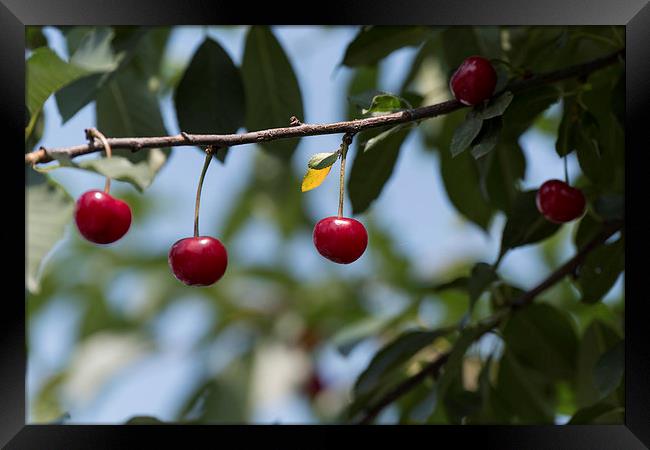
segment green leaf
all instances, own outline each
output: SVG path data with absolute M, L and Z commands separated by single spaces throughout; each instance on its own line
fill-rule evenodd
M 206 38 L 195 53 L 174 93 L 174 101 L 180 129 L 186 132 L 200 134 L 230 134 L 236 132 L 244 124 L 245 110 L 245 98 L 243 84 L 239 70 L 224 49 L 214 39 Z
M 456 70 L 465 59 L 470 56 L 482 54 L 475 28 L 464 26 L 456 26 L 445 29 L 441 34 L 441 38 L 443 50 L 442 54 L 443 60 L 446 64 L 449 71 Z M 489 58 L 497 55 L 482 55 Z
M 625 199 L 624 195 L 618 194 L 603 194 L 595 199 L 593 203 L 593 210 L 600 218 L 606 221 L 617 220 L 624 220 L 624 215 Z
M 475 414 L 480 411 L 483 402 L 480 393 L 471 391 L 465 390 L 460 379 L 456 379 L 447 391 L 443 401 L 446 415 L 450 423 L 458 425 L 462 424 L 464 418 Z
M 477 163 L 468 152 L 453 158 L 448 151 L 440 151 L 440 169 L 446 192 L 451 202 L 459 213 L 485 230 L 487 230 L 494 211 L 492 207 L 487 203 L 481 191 L 480 178 Z
M 356 117 L 360 111 L 365 105 L 359 105 L 355 102 L 361 97 L 370 101 L 373 101 L 371 96 L 368 100 L 366 93 L 371 93 L 375 94 L 378 92 L 376 88 L 378 77 L 378 68 L 374 66 L 367 67 L 363 66 L 356 69 L 354 75 L 351 79 L 347 88 L 348 109 L 348 113 L 347 117 L 351 119 Z
M 371 27 L 363 27 L 347 48 L 342 63 L 343 64 L 350 67 L 369 65 L 374 64 L 399 48 L 418 45 L 430 38 L 439 30 L 427 27 L 401 26 L 373 26 Z
M 350 177 L 348 181 L 348 191 L 352 204 L 353 214 L 358 214 L 366 211 L 372 202 L 378 198 L 385 184 L 391 176 L 399 154 L 400 148 L 410 131 L 407 127 L 397 126 L 386 131 L 368 141 L 362 150 L 358 145 L 351 169 Z
M 524 178 L 526 169 L 526 160 L 521 147 L 516 140 L 504 142 L 501 138 L 493 151 L 477 162 L 479 170 L 481 190 L 484 196 L 492 206 L 510 215 L 515 202 L 520 192 L 519 182 Z
M 96 172 L 116 180 L 128 182 L 142 192 L 150 185 L 155 174 L 166 161 L 166 156 L 164 152 L 159 149 L 156 148 L 148 150 L 149 154 L 147 160 L 135 163 L 122 156 L 114 156 L 110 158 L 104 158 L 87 160 L 75 165 L 76 167 Z
M 567 313 L 548 304 L 541 303 L 530 305 L 512 315 L 505 326 L 503 332 L 503 337 L 509 352 L 524 366 L 544 374 L 548 379 L 559 380 L 570 380 L 575 375 L 578 342 L 572 319 Z
M 299 120 L 304 120 L 302 98 L 298 81 L 291 65 L 280 44 L 268 27 L 258 26 L 252 26 L 249 31 L 246 40 L 242 66 L 241 68 L 246 96 L 246 126 L 249 131 L 288 126 L 290 117 L 295 115 Z M 298 139 L 283 139 L 271 142 L 262 143 L 263 148 L 275 155 L 284 159 L 289 159 L 293 153 L 298 143 Z
M 465 354 L 470 346 L 497 324 L 493 321 L 486 321 L 466 328 L 462 330 L 460 335 L 455 342 L 448 359 L 444 366 L 444 370 L 441 375 L 438 381 L 438 394 L 439 398 L 444 398 L 448 390 L 454 382 L 461 379 L 462 373 L 461 374 Z
M 39 26 L 25 26 L 25 36 L 26 48 L 31 50 L 35 49 L 39 47 L 44 47 L 48 45 L 47 39 L 43 33 L 43 28 Z
M 153 416 L 134 416 L 125 422 L 125 425 L 160 425 L 166 423 Z
M 450 145 L 450 149 L 452 157 L 456 157 L 469 147 L 472 142 L 478 135 L 481 129 L 483 123 L 482 119 L 475 118 L 468 114 L 463 122 L 455 129 Z
M 195 423 L 240 423 L 246 420 L 248 412 L 248 404 L 250 388 L 251 358 L 247 356 L 234 362 L 216 377 L 205 382 L 190 398 L 181 410 L 180 416 L 183 420 Z
M 433 343 L 436 339 L 449 333 L 452 329 L 449 328 L 431 331 L 419 330 L 408 331 L 402 334 L 382 348 L 373 358 L 366 369 L 361 374 L 356 381 L 354 389 L 356 396 L 367 394 L 381 384 L 384 376 L 402 365 L 412 358 L 414 355 L 427 346 Z
M 625 350 L 624 340 L 621 340 L 602 355 L 596 363 L 593 373 L 595 384 L 602 398 L 607 396 L 615 390 L 621 382 L 624 372 Z
M 474 158 L 478 159 L 490 153 L 496 146 L 499 140 L 500 132 L 502 128 L 502 121 L 500 117 L 496 117 L 485 121 L 484 121 L 480 132 L 472 143 L 471 153 Z
M 555 147 L 558 155 L 562 157 L 570 153 L 575 150 L 580 120 L 582 112 L 583 112 L 575 96 L 570 97 L 565 97 L 563 101 L 563 115 L 558 130 L 558 134 Z
M 612 91 L 611 96 L 611 107 L 614 114 L 622 127 L 625 127 L 625 117 L 626 113 L 625 96 L 626 92 L 625 85 L 625 72 L 622 72 L 618 79 L 618 80 Z
M 368 114 L 374 116 L 391 113 L 393 112 L 412 108 L 411 104 L 406 100 L 398 96 L 386 93 L 373 96 L 369 107 L 362 109 L 362 114 Z
M 599 301 L 613 286 L 621 273 L 624 269 L 624 249 L 623 240 L 620 239 L 613 243 L 604 244 L 592 251 L 586 258 L 584 262 L 578 269 L 578 282 L 582 295 L 581 301 L 587 303 L 594 303 Z
M 390 321 L 388 318 L 368 317 L 343 327 L 330 340 L 331 344 L 344 356 L 348 356 L 352 349 L 361 341 L 371 336 L 378 334 Z
M 334 164 L 338 158 L 338 152 L 325 152 L 323 153 L 318 153 L 313 155 L 308 162 L 308 167 L 312 169 L 320 170 L 330 166 Z
M 510 91 L 506 91 L 498 96 L 489 100 L 489 102 L 485 104 L 480 104 L 474 107 L 468 114 L 475 118 L 485 120 L 498 117 L 504 114 L 514 97 L 514 95 Z
M 502 234 L 500 255 L 504 255 L 509 250 L 513 248 L 538 242 L 551 236 L 559 229 L 559 225 L 547 221 L 539 212 L 536 206 L 535 199 L 537 191 L 533 190 L 519 193 L 515 201 L 510 215 L 509 215 Z
M 26 274 L 27 289 L 32 293 L 37 293 L 39 289 L 43 266 L 47 256 L 56 243 L 63 237 L 65 227 L 71 219 L 74 207 L 74 201 L 59 184 L 40 176 L 42 182 L 29 185 L 26 189 L 26 201 L 27 205 L 26 224 L 27 257 Z
M 567 425 L 607 424 L 623 423 L 624 419 L 624 408 L 603 402 L 604 403 L 599 403 L 580 409 L 572 416 Z
M 557 88 L 552 85 L 545 85 L 532 89 L 519 93 L 514 97 L 506 110 L 503 114 L 503 129 L 502 134 L 504 141 L 513 140 L 517 140 L 519 136 L 532 126 L 538 116 L 546 110 L 553 104 L 557 102 L 559 95 Z
M 467 283 L 467 287 L 470 299 L 469 308 L 470 314 L 476 302 L 484 291 L 494 282 L 498 280 L 499 278 L 493 267 L 488 263 L 478 262 L 472 269 L 470 277 Z
M 112 27 L 111 38 L 111 48 L 114 53 L 113 59 L 114 63 L 112 69 L 104 72 L 91 74 L 74 82 L 57 92 L 55 99 L 64 124 L 89 103 L 95 100 L 100 89 L 117 74 L 126 69 L 139 74 L 143 79 L 147 79 L 158 72 L 161 57 L 170 29 L 162 27 L 153 29 L 143 27 Z M 73 56 L 79 51 L 86 36 L 91 36 L 97 30 L 92 27 L 74 27 L 65 32 L 69 51 Z M 94 54 L 91 47 L 87 55 L 92 58 Z
M 116 69 L 119 61 L 114 54 L 111 45 L 114 35 L 113 29 L 109 27 L 93 27 L 83 36 L 74 52 L 70 57 L 70 63 L 93 72 L 108 72 Z
M 603 223 L 595 218 L 590 214 L 586 214 L 579 222 L 574 238 L 574 243 L 577 250 L 581 249 L 590 241 L 596 237 L 603 229 Z
M 90 73 L 90 71 L 65 62 L 59 58 L 55 52 L 47 47 L 42 47 L 33 51 L 26 64 L 26 105 L 30 115 L 30 121 L 26 129 L 26 140 L 30 135 L 37 118 L 45 102 L 51 95 L 72 82 Z
M 576 403 L 578 407 L 587 407 L 597 401 L 601 396 L 595 384 L 594 375 L 594 369 L 597 362 L 604 353 L 620 341 L 621 337 L 616 330 L 601 320 L 595 318 L 589 324 L 583 334 L 579 346 L 575 384 L 576 388 Z
M 149 136 L 162 136 L 168 134 L 164 126 L 157 96 L 150 88 L 146 81 L 140 77 L 132 70 L 124 70 L 114 77 L 98 92 L 96 104 L 97 128 L 108 137 Z M 133 152 L 123 149 L 113 149 L 113 155 L 124 157 L 116 162 L 104 162 L 87 163 L 85 168 L 96 171 L 104 175 L 109 175 L 113 171 L 119 171 L 121 180 L 130 182 L 137 188 L 141 190 L 149 186 L 157 173 L 164 164 L 169 153 L 169 148 Z
M 509 415 L 514 416 L 518 424 L 524 423 L 535 424 L 545 423 L 550 424 L 554 423 L 554 411 L 550 385 L 544 376 L 523 366 L 507 348 L 499 363 L 499 369 L 495 394 L 496 400 Z

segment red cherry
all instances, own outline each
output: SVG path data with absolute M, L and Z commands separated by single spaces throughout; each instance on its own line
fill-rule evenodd
M 585 198 L 581 190 L 574 188 L 562 181 L 554 179 L 549 180 L 542 184 L 536 196 L 536 201 L 537 207 L 541 214 L 548 220 L 555 223 L 563 223 L 568 222 L 580 217 L 584 214 L 586 203 Z
M 368 239 L 366 229 L 360 222 L 355 219 L 335 216 L 331 216 L 323 219 L 316 224 L 313 234 L 313 241 L 319 253 L 326 258 L 334 262 L 342 264 L 348 264 L 357 260 L 364 252 L 367 246 Z
M 450 82 L 450 89 L 457 100 L 466 105 L 475 105 L 487 99 L 492 95 L 496 85 L 497 79 L 497 74 L 489 60 L 479 56 L 472 56 L 465 59 L 452 76 Z
M 91 190 L 80 196 L 76 203 L 75 212 L 75 221 L 80 233 L 88 240 L 94 243 L 101 244 L 108 244 L 116 241 L 122 237 L 128 230 L 130 226 L 132 218 L 131 210 L 127 203 L 113 197 L 107 193 L 96 190 Z
M 226 270 L 227 264 L 227 253 L 226 249 L 218 239 L 206 236 L 200 236 L 181 239 L 174 243 L 170 250 L 168 258 L 168 262 L 173 273 L 177 279 L 187 285 L 194 286 L 207 286 L 216 282 L 222 277 Z

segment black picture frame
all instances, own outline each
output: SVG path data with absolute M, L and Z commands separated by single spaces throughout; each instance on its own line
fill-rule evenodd
M 537 2 L 476 0 L 454 1 L 411 0 L 407 3 L 386 0 L 328 1 L 313 5 L 297 2 L 234 2 L 191 0 L 176 2 L 168 0 L 125 1 L 77 0 L 0 0 L 1 121 L 4 154 L 8 156 L 2 178 L 4 199 L 18 198 L 21 180 L 19 165 L 25 165 L 16 147 L 24 146 L 24 86 L 25 82 L 24 29 L 26 25 L 112 25 L 293 24 L 316 24 L 550 25 L 626 25 L 626 181 L 625 218 L 626 236 L 625 309 L 626 401 L 625 424 L 606 426 L 350 426 L 183 426 L 179 425 L 135 426 L 26 425 L 25 391 L 26 349 L 25 301 L 20 293 L 18 260 L 20 249 L 21 220 L 15 219 L 21 209 L 19 201 L 7 209 L 3 223 L 2 246 L 5 256 L 0 337 L 0 444 L 12 449 L 45 449 L 158 447 L 176 440 L 193 449 L 201 439 L 212 447 L 234 441 L 242 449 L 252 439 L 262 439 L 273 448 L 295 439 L 304 448 L 337 445 L 359 433 L 368 447 L 375 442 L 402 444 L 412 436 L 432 446 L 447 441 L 460 446 L 475 444 L 481 448 L 546 449 L 633 449 L 650 447 L 650 336 L 643 279 L 643 251 L 648 248 L 641 215 L 647 200 L 645 196 L 643 155 L 650 150 L 647 142 L 650 102 L 650 6 L 646 0 L 546 0 Z

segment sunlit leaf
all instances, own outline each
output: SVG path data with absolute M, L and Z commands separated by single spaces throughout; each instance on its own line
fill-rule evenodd
M 315 169 L 309 168 L 303 178 L 301 187 L 302 193 L 316 188 L 321 185 L 331 170 L 331 165 L 323 169 Z

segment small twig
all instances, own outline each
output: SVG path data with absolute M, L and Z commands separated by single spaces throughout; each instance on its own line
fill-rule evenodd
M 295 116 L 291 116 L 290 121 L 290 126 L 298 126 L 302 125 L 302 122 Z
M 125 148 L 137 151 L 147 148 L 159 148 L 173 146 L 201 145 L 214 145 L 218 147 L 230 147 L 247 144 L 273 141 L 280 139 L 343 133 L 357 133 L 363 130 L 420 121 L 453 112 L 466 106 L 454 99 L 444 102 L 375 117 L 340 122 L 321 124 L 304 124 L 294 121 L 295 125 L 287 127 L 248 132 L 240 134 L 218 135 L 207 135 L 182 133 L 174 136 L 113 138 L 108 140 L 112 148 Z M 514 93 L 566 79 L 587 75 L 592 72 L 620 61 L 624 54 L 624 48 L 607 56 L 585 63 L 572 66 L 555 71 L 531 77 L 530 79 L 513 81 L 495 96 L 507 89 Z M 25 164 L 52 162 L 54 154 L 63 154 L 70 158 L 98 151 L 97 147 L 86 144 L 69 147 L 56 148 L 47 150 L 41 149 L 25 155 Z
M 569 260 L 532 289 L 523 294 L 509 304 L 510 310 L 515 311 L 531 303 L 540 294 L 574 271 L 584 260 L 588 254 L 616 233 L 621 230 L 623 224 L 619 222 L 607 224 L 602 231 L 586 244 Z M 410 391 L 430 375 L 436 377 L 450 355 L 447 353 L 425 366 L 420 372 L 405 380 L 381 398 L 367 411 L 357 424 L 368 424 L 388 405 Z M 492 318 L 486 319 L 487 323 L 493 320 L 494 325 L 485 331 L 488 332 L 500 323 L 502 319 L 507 316 L 503 312 L 509 309 L 498 311 Z
M 105 135 L 95 128 L 90 128 L 85 130 L 87 138 L 94 144 L 94 137 L 98 138 L 101 142 L 104 150 L 105 150 L 107 158 L 112 158 L 112 152 L 111 147 Z M 104 191 L 106 193 L 110 193 L 111 179 L 108 175 L 106 179 Z

